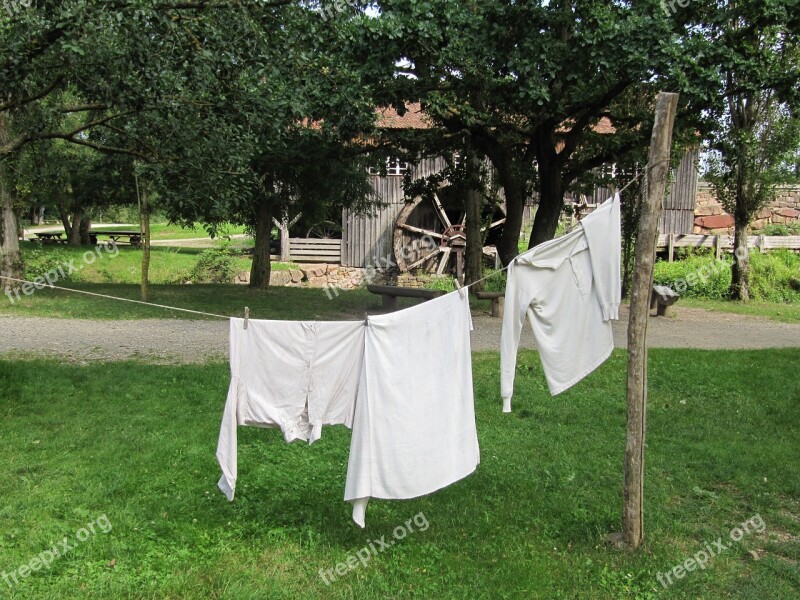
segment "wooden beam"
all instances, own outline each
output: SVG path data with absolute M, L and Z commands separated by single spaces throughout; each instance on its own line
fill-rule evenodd
M 646 335 L 659 223 L 668 177 L 672 135 L 678 98 L 677 94 L 660 92 L 656 99 L 655 119 L 651 140 L 647 171 L 645 175 L 646 196 L 642 205 L 638 234 L 636 240 L 635 263 L 628 329 L 627 402 L 627 439 L 625 453 L 623 522 L 623 540 L 630 549 L 639 548 L 644 536 L 643 510 L 644 456 L 646 424 L 647 386 L 647 354 Z

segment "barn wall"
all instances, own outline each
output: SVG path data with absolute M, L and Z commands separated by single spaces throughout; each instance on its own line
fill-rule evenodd
M 343 266 L 355 267 L 380 266 L 393 257 L 393 245 L 394 223 L 404 204 L 403 176 L 371 176 L 371 185 L 376 196 L 383 206 L 376 209 L 372 215 L 356 215 L 347 210 L 343 211 L 343 233 L 342 262 Z M 659 233 L 687 234 L 693 232 L 695 202 L 698 180 L 698 150 L 688 151 L 676 171 L 668 196 L 665 200 Z M 442 170 L 446 164 L 442 158 L 424 159 L 412 169 L 413 178 L 422 178 Z M 586 199 L 591 204 L 600 204 L 612 195 L 611 189 L 599 187 Z M 530 228 L 536 200 L 532 197 L 525 207 L 523 218 L 523 229 Z
M 384 205 L 374 210 L 373 215 L 356 215 L 347 210 L 343 211 L 343 242 L 342 265 L 351 267 L 384 266 L 387 260 L 393 259 L 393 245 L 394 223 L 404 205 L 403 176 L 370 176 L 370 183 L 376 197 Z M 413 178 L 422 178 L 440 171 L 445 167 L 445 161 L 440 158 L 422 160 L 413 167 L 412 174 Z
M 699 149 L 687 151 L 676 171 L 674 179 L 671 184 L 669 192 L 664 201 L 660 224 L 660 233 L 688 234 L 693 232 L 694 222 L 694 214 L 697 194 L 699 175 L 698 171 Z

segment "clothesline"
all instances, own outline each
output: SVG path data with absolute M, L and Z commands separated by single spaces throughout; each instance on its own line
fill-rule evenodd
M 27 283 L 33 285 L 38 289 L 45 286 L 54 289 L 97 297 L 114 300 L 171 310 L 206 316 L 228 320 L 231 316 L 227 316 L 211 313 L 176 307 L 153 303 L 114 296 L 70 288 L 53 285 L 49 283 L 37 283 L 25 280 L 8 277 L 0 275 L 0 279 L 4 279 L 20 283 Z
M 97 297 L 113 300 L 127 302 L 147 306 L 222 319 L 230 319 L 230 316 L 221 315 L 207 312 L 188 309 L 131 299 L 118 297 L 114 296 L 59 286 L 48 283 L 36 283 L 28 280 L 18 279 L 0 275 L 0 279 L 33 285 L 38 289 L 42 286 L 46 286 L 54 289 Z M 618 191 L 616 193 L 620 194 L 640 178 L 647 171 L 661 164 L 669 161 L 664 160 L 644 168 L 629 182 Z M 465 286 L 458 286 L 462 289 L 467 289 L 502 273 L 508 269 L 508 265 L 496 271 L 495 271 L 484 277 Z
M 670 161 L 667 159 L 653 164 L 653 165 L 646 166 L 633 177 L 634 178 L 615 193 L 620 194 L 642 177 L 644 173 L 657 166 Z M 465 286 L 464 285 L 464 290 L 488 279 L 506 271 L 510 267 L 507 265 L 501 269 L 497 270 L 482 278 Z

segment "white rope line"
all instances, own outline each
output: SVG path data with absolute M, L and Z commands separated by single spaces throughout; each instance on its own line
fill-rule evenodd
M 229 320 L 232 317 L 205 312 L 153 303 L 119 297 L 76 289 L 57 286 L 47 283 L 37 283 L 25 280 L 8 277 L 0 275 L 0 279 L 22 283 L 27 283 L 33 285 L 37 289 L 41 289 L 44 287 L 91 296 L 143 305 L 205 316 Z

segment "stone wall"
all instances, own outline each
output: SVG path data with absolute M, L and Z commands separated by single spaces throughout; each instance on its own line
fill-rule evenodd
M 373 269 L 345 267 L 335 264 L 303 264 L 296 269 L 288 270 L 271 270 L 270 285 L 287 287 L 334 288 L 345 290 L 353 289 L 369 283 L 381 284 L 396 281 L 397 275 Z M 240 272 L 235 279 L 235 283 L 248 284 L 250 277 L 249 272 Z
M 695 210 L 694 233 L 703 234 L 733 234 L 734 222 L 733 216 L 725 212 L 720 202 L 716 199 L 713 191 L 710 186 L 701 183 L 698 188 L 697 200 Z M 787 224 L 800 223 L 800 187 L 782 187 L 776 199 L 758 212 L 751 226 L 751 231 L 758 231 L 770 224 Z
M 399 273 L 397 269 L 384 269 L 345 267 L 334 264 L 310 264 L 299 265 L 297 269 L 287 270 L 272 270 L 270 278 L 270 285 L 288 287 L 303 287 L 325 289 L 351 290 L 368 284 L 385 285 L 398 285 L 404 287 L 424 287 L 431 279 L 450 276 L 437 276 L 422 272 L 408 273 Z M 235 279 L 235 283 L 244 284 L 249 283 L 249 272 L 240 272 Z

